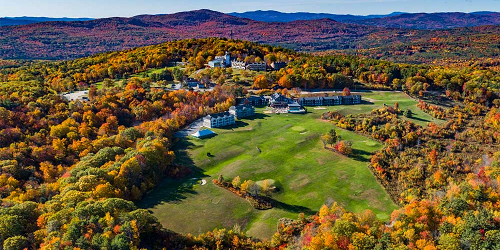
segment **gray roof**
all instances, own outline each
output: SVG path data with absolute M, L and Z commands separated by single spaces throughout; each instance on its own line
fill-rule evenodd
M 253 99 L 256 99 L 261 100 L 266 99 L 264 97 L 260 96 L 252 96 L 245 98 L 251 100 Z
M 232 106 L 231 108 L 233 107 L 238 110 L 248 109 L 252 108 L 252 105 L 247 105 L 239 104 L 241 105 Z
M 302 97 L 298 99 L 302 100 L 320 100 L 323 98 L 321 97 Z
M 324 99 L 341 99 L 341 96 L 327 96 L 329 97 L 324 97 Z
M 231 114 L 230 113 L 226 111 L 226 112 L 212 114 L 205 116 L 209 118 L 211 118 L 209 117 L 216 118 L 227 116 L 231 116 Z

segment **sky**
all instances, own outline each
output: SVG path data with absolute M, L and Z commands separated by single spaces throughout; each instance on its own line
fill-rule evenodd
M 306 12 L 365 15 L 370 14 L 386 14 L 398 11 L 415 13 L 416 12 L 447 12 L 500 11 L 500 0 L 328 0 L 312 0 L 308 1 L 288 0 L 189 0 L 144 0 L 140 1 L 124 0 L 0 0 L 0 17 L 29 16 L 64 17 L 88 17 L 92 18 L 113 17 L 117 16 L 126 17 L 142 14 L 166 14 L 199 9 L 210 9 L 222 12 L 241 12 L 257 10 L 276 10 L 284 12 Z

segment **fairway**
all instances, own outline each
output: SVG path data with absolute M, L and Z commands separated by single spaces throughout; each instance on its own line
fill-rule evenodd
M 366 113 L 384 104 L 393 105 L 397 101 L 402 109 L 411 108 L 415 115 L 413 121 L 423 124 L 433 119 L 418 109 L 415 101 L 398 92 L 363 93 L 363 99 L 368 101 L 361 105 L 328 107 L 322 110 L 309 107 L 306 115 L 280 114 L 264 114 L 262 109 L 257 109 L 255 118 L 239 120 L 233 128 L 213 129 L 218 135 L 212 138 L 203 140 L 190 138 L 180 140 L 175 147 L 178 164 L 189 166 L 193 170 L 193 174 L 183 180 L 166 180 L 144 198 L 138 205 L 143 208 L 149 208 L 166 228 L 177 232 L 198 234 L 219 227 L 231 228 L 236 224 L 251 236 L 269 239 L 276 230 L 276 224 L 279 218 L 285 217 L 296 219 L 299 213 L 311 215 L 318 211 L 321 205 L 336 202 L 351 211 L 360 212 L 366 209 L 372 209 L 380 219 L 387 220 L 396 207 L 367 167 L 371 154 L 382 147 L 381 143 L 348 131 L 336 129 L 342 138 L 353 143 L 354 155 L 349 158 L 324 149 L 319 137 L 335 126 L 320 119 L 321 114 L 330 110 L 337 110 L 344 114 Z M 271 197 L 281 203 L 279 207 L 263 211 L 256 210 L 245 200 L 212 184 L 212 179 L 216 179 L 220 173 L 228 180 L 236 176 L 257 181 L 272 179 L 282 191 Z M 200 179 L 208 181 L 205 185 L 201 185 Z

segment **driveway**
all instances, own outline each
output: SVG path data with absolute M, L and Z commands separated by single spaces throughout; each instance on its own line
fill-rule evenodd
M 179 131 L 177 131 L 174 135 L 175 138 L 179 138 L 186 137 L 200 130 L 200 129 L 203 125 L 203 118 L 201 118 L 193 122 L 183 129 Z

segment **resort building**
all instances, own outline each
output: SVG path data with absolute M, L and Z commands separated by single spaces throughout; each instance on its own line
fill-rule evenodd
M 216 59 L 208 62 L 208 66 L 212 68 L 220 67 L 224 67 L 224 60 L 222 59 Z
M 227 52 L 227 50 L 224 56 L 217 56 L 216 55 L 215 60 L 222 60 L 225 67 L 227 67 L 231 66 L 231 56 L 230 52 Z
M 234 69 L 246 70 L 246 63 L 243 61 L 237 61 L 235 60 L 231 62 L 231 67 Z
M 275 93 L 270 96 L 270 104 L 283 102 L 288 103 L 292 103 L 295 102 L 291 99 L 286 97 L 281 94 L 277 93 Z
M 328 106 L 338 105 L 342 105 L 342 96 L 328 96 L 323 98 L 323 105 Z
M 301 114 L 306 113 L 306 110 L 303 108 L 304 107 L 296 102 L 293 103 L 289 104 L 288 105 L 288 113 L 297 114 Z
M 341 105 L 345 105 L 360 104 L 361 102 L 361 95 L 351 95 L 349 96 L 340 96 L 318 97 L 303 97 L 298 99 L 298 103 L 303 106 L 326 106 Z
M 234 106 L 230 107 L 229 112 L 230 114 L 234 115 L 236 119 L 239 119 L 252 116 L 255 115 L 255 110 L 254 106 L 250 105 L 236 105 L 238 106 Z
M 322 97 L 302 97 L 304 98 L 299 98 L 299 101 L 300 105 L 305 106 L 323 106 L 324 100 L 324 98 Z
M 248 104 L 250 105 L 259 107 L 260 106 L 264 106 L 268 105 L 268 99 L 262 96 L 250 96 L 250 97 L 238 99 L 238 103 L 241 104 Z
M 231 54 L 228 52 L 226 52 L 224 56 L 216 56 L 214 60 L 208 62 L 208 66 L 212 68 L 221 67 L 227 67 L 231 66 Z
M 277 71 L 281 69 L 286 67 L 287 65 L 287 63 L 285 62 L 272 62 L 270 66 L 271 66 L 272 69 Z
M 343 104 L 347 105 L 356 104 L 360 104 L 361 102 L 361 96 L 359 95 L 351 95 L 349 96 L 344 96 L 342 97 L 343 101 Z
M 247 63 L 243 61 L 237 61 L 235 60 L 231 62 L 231 67 L 234 69 L 246 70 L 259 71 L 266 71 L 267 68 L 267 64 L 265 62 L 259 63 Z
M 247 64 L 246 68 L 247 70 L 258 71 L 266 71 L 267 67 L 267 64 L 264 62 L 260 63 L 251 63 Z
M 213 114 L 205 116 L 203 119 L 203 126 L 209 128 L 216 128 L 220 127 L 229 126 L 235 124 L 235 115 L 234 115 L 229 112 L 223 112 L 221 113 Z

